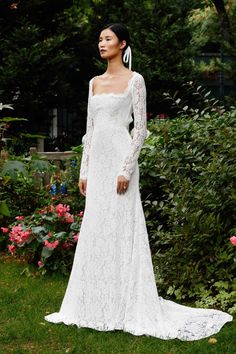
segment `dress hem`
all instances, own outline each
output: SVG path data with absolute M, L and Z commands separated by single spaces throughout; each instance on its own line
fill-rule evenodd
M 124 324 L 114 324 L 109 326 L 103 323 L 97 324 L 89 322 L 82 320 L 79 322 L 70 320 L 64 317 L 59 316 L 58 317 L 59 313 L 54 313 L 43 317 L 48 322 L 55 323 L 53 324 L 63 323 L 66 325 L 74 325 L 80 328 L 88 328 L 93 329 L 99 331 L 106 331 L 104 332 L 119 330 L 129 333 L 136 336 L 141 336 L 143 335 L 149 337 L 153 337 L 164 340 L 177 339 L 184 341 L 193 341 L 203 339 L 209 337 L 214 334 L 218 333 L 221 329 L 227 322 L 231 322 L 233 320 L 233 316 L 226 314 L 225 318 L 218 324 L 217 329 L 208 330 L 208 332 L 206 335 L 202 335 L 198 337 L 194 337 L 188 338 L 190 337 L 181 336 L 181 330 L 173 336 L 169 335 L 166 336 L 159 334 L 155 331 L 148 330 L 142 329 L 135 329 Z

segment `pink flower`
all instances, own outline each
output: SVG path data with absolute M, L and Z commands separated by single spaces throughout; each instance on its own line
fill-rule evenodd
M 60 205 L 59 203 L 56 207 L 56 212 L 58 216 L 59 217 L 61 217 L 65 216 L 66 213 L 69 212 L 70 208 L 68 205 L 64 205 L 60 203 Z
M 75 234 L 73 236 L 74 241 L 78 241 L 79 235 L 79 233 Z
M 166 119 L 167 117 L 167 115 L 163 113 L 160 113 L 159 115 L 159 119 Z
M 77 214 L 78 216 L 83 217 L 84 213 L 83 211 L 79 211 L 81 212 Z
M 22 240 L 27 241 L 31 233 L 31 231 L 29 230 L 25 230 L 27 231 L 22 231 L 21 234 Z
M 7 233 L 9 230 L 9 229 L 5 227 L 1 227 L 1 229 L 3 233 Z
M 22 229 L 22 225 L 20 224 L 17 225 L 12 227 L 11 232 L 10 230 L 9 238 L 12 243 L 14 242 L 21 243 L 22 243 L 21 233 L 23 232 Z
M 20 221 L 24 220 L 24 216 L 20 215 L 22 216 L 16 216 L 15 219 L 19 221 Z
M 18 245 L 22 245 L 28 240 L 30 235 L 31 235 L 31 231 L 30 229 L 26 230 L 22 230 L 22 225 L 20 224 L 17 225 L 12 227 L 11 232 L 10 230 L 9 238 L 12 243 L 17 243 Z
M 236 246 L 236 236 L 231 236 L 230 238 L 230 242 L 235 246 Z
M 66 214 L 65 212 L 65 216 L 64 214 L 67 223 L 73 223 L 74 222 L 74 218 L 71 214 L 67 212 Z
M 62 249 L 65 250 L 72 248 L 74 246 L 73 243 L 69 242 L 64 242 L 62 245 Z
M 39 260 L 38 262 L 38 266 L 40 269 L 43 265 L 42 261 Z
M 45 240 L 45 247 L 48 248 L 54 249 L 58 246 L 59 242 L 58 240 L 54 241 L 55 242 L 50 242 L 47 240 Z
M 50 237 L 52 236 L 52 232 L 48 232 L 47 236 L 48 234 L 48 237 Z
M 10 254 L 14 254 L 16 249 L 16 246 L 14 245 L 8 245 L 8 250 L 12 253 Z

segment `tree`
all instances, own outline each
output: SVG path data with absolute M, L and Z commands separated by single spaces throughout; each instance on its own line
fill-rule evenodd
M 231 36 L 230 22 L 229 19 L 225 6 L 225 4 L 223 0 L 212 0 L 218 14 L 220 22 L 221 33 L 224 40 L 229 41 Z
M 20 2 L 17 8 L 11 8 L 10 3 L 5 1 L 1 3 L 3 9 L 0 24 L 2 39 L 0 45 L 0 63 L 1 101 L 6 102 L 13 102 L 16 115 L 22 115 L 28 118 L 30 122 L 28 129 L 33 129 L 38 132 L 47 132 L 50 121 L 49 110 L 55 107 L 80 110 L 81 102 L 87 99 L 87 83 L 86 70 L 88 66 L 85 58 L 89 55 L 89 46 L 84 41 L 84 36 L 86 17 L 77 11 L 77 22 L 81 26 L 72 31 L 69 9 L 73 6 L 73 1 L 59 1 L 33 0 Z M 82 49 L 84 56 L 78 56 L 78 52 Z
M 206 50 L 206 48 L 213 47 L 215 52 L 218 51 L 222 57 L 212 61 L 209 65 L 205 65 L 205 69 L 209 71 L 209 67 L 216 71 L 221 71 L 223 72 L 236 83 L 236 69 L 235 65 L 236 49 L 236 4 L 234 0 L 221 1 L 217 0 L 211 0 L 207 1 L 205 0 L 201 2 L 202 6 L 200 8 L 193 10 L 189 18 L 189 22 L 192 29 L 193 35 L 192 43 L 196 51 Z M 227 61 L 223 59 L 227 55 L 228 57 Z
M 162 91 L 178 89 L 182 83 L 195 77 L 192 58 L 194 54 L 191 45 L 192 35 L 189 29 L 188 16 L 191 10 L 197 6 L 198 1 L 180 0 L 176 1 L 170 0 L 123 1 L 119 0 L 74 0 L 48 1 L 44 0 L 22 1 L 12 7 L 13 1 L 0 1 L 1 10 L 0 21 L 1 40 L 0 47 L 0 81 L 1 98 L 3 102 L 13 102 L 16 114 L 28 118 L 31 126 L 35 126 L 35 132 L 47 132 L 50 121 L 49 110 L 55 107 L 65 108 L 76 112 L 71 135 L 75 133 L 78 139 L 84 133 L 87 102 L 88 82 L 91 77 L 105 69 L 98 55 L 97 44 L 99 32 L 106 23 L 115 22 L 124 22 L 129 28 L 132 39 L 133 61 L 133 69 L 140 72 L 144 75 L 148 90 L 148 109 L 155 114 L 163 110 Z

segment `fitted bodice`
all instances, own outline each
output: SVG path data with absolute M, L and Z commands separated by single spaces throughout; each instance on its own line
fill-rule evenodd
M 129 125 L 132 121 L 132 99 L 130 91 L 128 91 L 123 94 L 98 94 L 91 97 L 91 112 L 93 116 L 94 122 L 94 130 L 98 127 L 107 127 L 112 125 L 117 126 L 122 126 L 128 129 Z
M 93 139 L 93 135 L 96 135 L 96 139 L 98 139 L 96 132 L 107 131 L 120 134 L 119 128 L 125 129 L 124 134 L 126 134 L 133 119 L 132 114 L 133 112 L 134 120 L 134 125 L 132 141 L 129 145 L 119 175 L 123 175 L 129 181 L 134 171 L 144 139 L 147 135 L 146 122 L 146 89 L 143 76 L 134 71 L 132 76 L 129 80 L 126 90 L 122 93 L 109 93 L 93 94 L 93 82 L 94 78 L 91 79 L 89 85 L 88 108 L 86 133 L 81 163 L 80 174 L 80 179 L 87 179 L 89 160 L 89 155 Z M 100 134 L 101 138 L 102 140 L 102 134 Z
M 90 107 L 94 122 L 94 128 L 102 126 L 112 126 L 110 125 L 126 127 L 128 129 L 129 125 L 132 121 L 132 111 L 133 113 L 132 104 L 132 90 L 131 92 L 132 83 L 137 73 L 135 71 L 130 79 L 129 79 L 127 87 L 123 93 L 109 93 L 93 94 L 92 91 L 94 77 L 91 81 L 91 86 Z

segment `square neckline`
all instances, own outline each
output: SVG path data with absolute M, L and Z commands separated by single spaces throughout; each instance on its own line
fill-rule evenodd
M 132 75 L 128 81 L 127 82 L 127 86 L 124 91 L 120 93 L 108 92 L 104 92 L 96 94 L 93 93 L 93 82 L 96 76 L 92 78 L 91 83 L 91 98 L 99 96 L 116 96 L 118 97 L 123 96 L 129 92 L 130 87 L 132 80 L 137 72 L 135 71 L 133 71 Z

